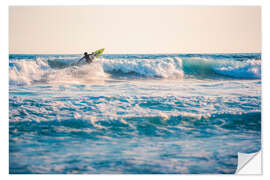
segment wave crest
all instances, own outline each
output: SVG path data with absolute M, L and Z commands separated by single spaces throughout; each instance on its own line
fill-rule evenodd
M 228 60 L 220 60 L 210 59 L 200 58 L 197 58 L 193 59 L 183 60 L 183 67 L 185 74 L 192 75 L 198 78 L 202 78 L 205 77 L 209 78 L 213 78 L 217 76 L 227 76 L 233 78 L 238 78 L 257 79 L 261 78 L 261 61 L 259 60 L 252 59 L 244 61 Z
M 223 61 L 220 63 L 214 64 L 213 67 L 214 71 L 217 73 L 228 76 L 240 78 L 252 78 L 257 79 L 261 78 L 261 61 L 257 60 L 249 60 L 245 61 Z
M 114 73 L 118 72 L 126 74 L 130 73 L 134 73 L 142 76 L 149 77 L 167 78 L 182 79 L 184 75 L 184 73 L 182 69 L 182 60 L 180 59 L 168 58 L 164 59 L 121 59 L 115 60 L 105 59 L 101 59 L 100 62 L 102 65 L 105 71 L 110 73 Z

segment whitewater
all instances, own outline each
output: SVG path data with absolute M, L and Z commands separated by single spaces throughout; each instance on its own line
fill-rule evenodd
M 148 174 L 165 173 L 174 174 L 201 173 L 214 174 L 219 173 L 226 174 L 235 173 L 237 165 L 237 153 L 252 153 L 261 150 L 261 55 L 256 53 L 240 54 L 134 54 L 102 55 L 91 64 L 76 64 L 81 55 L 28 55 L 10 54 L 9 59 L 9 168 L 10 174 L 38 173 L 57 174 L 61 173 L 114 174 L 120 173 L 127 174 Z

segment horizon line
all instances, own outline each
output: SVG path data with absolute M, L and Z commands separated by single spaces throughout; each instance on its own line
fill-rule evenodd
M 171 55 L 188 54 L 262 54 L 262 52 L 228 52 L 224 53 L 220 52 L 216 53 L 199 53 L 195 52 L 197 53 L 109 53 L 107 54 L 105 53 L 101 55 L 121 55 L 119 54 L 128 55 L 130 54 L 131 55 L 137 54 L 135 55 L 148 55 L 146 54 L 151 55 L 155 54 L 162 55 Z M 9 53 L 9 55 L 77 55 L 82 54 L 84 53 Z

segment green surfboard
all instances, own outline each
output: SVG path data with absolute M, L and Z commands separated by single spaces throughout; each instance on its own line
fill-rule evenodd
M 97 50 L 94 52 L 94 56 L 97 57 L 98 57 L 104 52 L 104 48 Z

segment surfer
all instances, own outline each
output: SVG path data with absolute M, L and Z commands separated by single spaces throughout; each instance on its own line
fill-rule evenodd
M 81 60 L 85 59 L 87 63 L 90 63 L 88 64 L 92 63 L 93 59 L 95 58 L 94 53 L 93 51 L 91 54 L 89 54 L 86 52 L 85 52 L 83 57 L 77 62 L 78 64 Z

